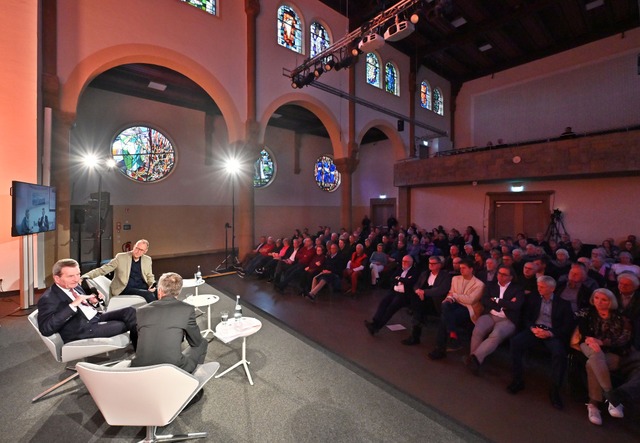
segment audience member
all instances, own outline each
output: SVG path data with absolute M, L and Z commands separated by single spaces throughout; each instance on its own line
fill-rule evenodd
M 340 254 L 338 244 L 332 243 L 329 248 L 329 253 L 323 264 L 323 268 L 321 272 L 314 277 L 312 281 L 311 289 L 308 294 L 305 294 L 310 300 L 315 301 L 317 294 L 327 283 L 333 290 L 338 291 L 340 290 L 342 274 L 343 270 L 345 269 L 346 263 L 342 254 Z
M 315 247 L 315 254 L 310 261 L 308 265 L 304 268 L 304 271 L 301 275 L 300 283 L 301 289 L 300 295 L 306 296 L 311 289 L 313 278 L 323 270 L 323 266 L 326 259 L 327 255 L 323 246 L 321 245 Z
M 619 308 L 623 316 L 629 319 L 633 327 L 634 335 L 632 341 L 633 346 L 640 351 L 640 291 L 638 290 L 640 286 L 640 280 L 635 274 L 629 273 L 623 273 L 618 276 L 618 284 L 616 294 Z
M 622 360 L 631 354 L 631 337 L 632 331 L 630 321 L 618 312 L 618 303 L 613 293 L 607 289 L 603 288 L 595 290 L 589 302 L 592 306 L 582 312 L 572 342 L 577 344 L 577 348 L 587 357 L 586 367 L 588 386 L 589 402 L 587 406 L 589 421 L 596 425 L 602 425 L 602 419 L 599 408 L 604 398 L 608 401 L 608 412 L 612 417 L 619 418 L 624 417 L 623 406 L 619 399 L 611 395 L 613 389 L 610 372 L 618 368 Z
M 382 299 L 372 320 L 372 321 L 365 320 L 365 325 L 371 335 L 377 333 L 392 317 L 398 310 L 410 304 L 410 295 L 413 291 L 413 287 L 419 276 L 419 272 L 414 265 L 412 256 L 406 255 L 401 259 L 401 265 L 392 279 L 392 288 L 386 296 Z
M 343 272 L 343 276 L 350 281 L 350 287 L 344 292 L 347 293 L 351 292 L 355 294 L 357 290 L 358 281 L 364 270 L 367 265 L 367 256 L 364 252 L 364 248 L 362 244 L 357 244 L 351 258 L 347 263 L 345 270 Z
M 453 352 L 461 349 L 460 338 L 460 329 L 466 325 L 474 324 L 482 312 L 481 298 L 485 288 L 484 283 L 474 276 L 471 260 L 463 259 L 460 265 L 461 275 L 453 277 L 451 281 L 450 289 L 442 303 L 442 310 L 441 319 L 436 338 L 436 348 L 427 355 L 432 360 L 441 359 L 446 356 L 447 351 Z
M 542 276 L 537 279 L 539 297 L 528 297 L 523 307 L 523 330 L 511 339 L 510 344 L 512 363 L 512 381 L 507 388 L 510 393 L 515 394 L 525 388 L 523 360 L 525 351 L 541 343 L 551 353 L 552 383 L 550 391 L 550 399 L 553 406 L 558 409 L 563 409 L 563 404 L 560 393 L 567 362 L 567 350 L 569 339 L 573 330 L 573 311 L 569 302 L 553 293 L 557 283 L 551 276 Z
M 443 300 L 450 288 L 451 284 L 451 278 L 448 272 L 443 270 L 442 266 L 444 259 L 440 256 L 430 256 L 428 263 L 429 270 L 421 273 L 413 287 L 413 292 L 409 294 L 409 302 L 412 315 L 412 332 L 410 337 L 401 342 L 406 345 L 414 345 L 419 344 L 422 331 L 422 326 L 425 322 L 426 318 L 429 313 L 439 313 L 441 306 Z
M 524 301 L 524 294 L 521 287 L 512 282 L 513 278 L 513 271 L 510 267 L 500 266 L 497 273 L 498 284 L 489 285 L 482 298 L 482 304 L 485 312 L 477 320 L 471 338 L 470 354 L 466 360 L 466 364 L 474 375 L 478 375 L 479 370 L 485 358 L 495 350 L 499 344 L 514 334 L 519 323 L 521 307 Z
M 498 265 L 496 261 L 492 258 L 487 258 L 485 261 L 485 269 L 478 272 L 477 277 L 486 285 L 491 282 L 496 281 L 496 277 Z
M 592 281 L 587 285 L 587 275 L 585 267 L 580 263 L 576 263 L 571 266 L 568 275 L 559 282 L 556 289 L 555 294 L 567 301 L 571 304 L 572 311 L 576 312 L 589 306 L 589 300 L 592 293 L 598 286 Z
M 102 276 L 113 272 L 114 276 L 111 282 L 110 289 L 110 296 L 113 297 L 121 294 L 132 295 L 140 295 L 148 302 L 156 301 L 155 288 L 155 278 L 152 271 L 152 260 L 150 256 L 146 255 L 149 248 L 149 241 L 142 239 L 136 242 L 132 251 L 118 253 L 110 262 L 83 275 L 82 278 L 94 278 L 98 276 Z
M 384 270 L 388 262 L 388 255 L 384 251 L 384 245 L 381 243 L 379 243 L 375 252 L 371 256 L 369 262 L 371 281 L 372 286 L 376 286 L 379 282 L 380 277 L 380 273 Z
M 273 238 L 270 236 L 264 241 L 259 244 L 255 254 L 247 255 L 250 256 L 246 265 L 236 270 L 237 274 L 243 279 L 246 275 L 251 275 L 259 268 L 263 267 L 272 258 L 271 254 L 276 248 L 276 243 Z

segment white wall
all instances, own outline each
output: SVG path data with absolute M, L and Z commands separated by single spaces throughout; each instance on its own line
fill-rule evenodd
M 572 238 L 580 238 L 583 242 L 599 244 L 608 236 L 620 241 L 630 234 L 638 234 L 638 212 L 636 202 L 640 201 L 640 177 L 625 177 L 582 180 L 550 181 L 524 182 L 526 191 L 554 191 L 551 201 L 552 209 L 558 208 L 564 213 L 564 225 Z M 488 192 L 509 192 L 509 183 L 496 184 L 435 187 L 413 189 L 411 193 L 412 203 L 411 220 L 421 226 L 430 229 L 439 225 L 463 229 L 469 225 L 474 226 L 483 239 L 487 241 Z

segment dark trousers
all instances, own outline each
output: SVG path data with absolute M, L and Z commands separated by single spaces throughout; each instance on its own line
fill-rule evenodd
M 551 354 L 552 383 L 556 387 L 561 387 L 567 364 L 567 350 L 563 342 L 558 337 L 553 337 L 546 339 L 538 339 L 528 328 L 513 337 L 510 342 L 511 355 L 512 359 L 512 375 L 514 380 L 523 381 L 523 361 L 524 353 L 529 349 L 540 344 L 544 345 Z
M 149 303 L 153 302 L 153 301 L 157 300 L 156 293 L 145 289 L 132 288 L 128 286 L 122 291 L 121 295 L 136 295 L 141 296 Z
M 459 328 L 472 324 L 467 307 L 458 303 L 451 303 L 447 302 L 442 304 L 442 308 L 441 319 L 436 338 L 436 347 L 440 349 L 445 349 L 448 336 L 452 332 L 456 333 L 457 336 L 459 332 Z
M 117 310 L 100 313 L 93 317 L 89 322 L 88 328 L 84 332 L 82 338 L 111 337 L 129 331 L 131 341 L 135 349 L 137 346 L 137 341 L 138 335 L 137 331 L 136 312 L 134 308 L 130 307 L 126 307 Z
M 392 318 L 394 314 L 402 308 L 408 306 L 410 302 L 409 294 L 401 293 L 391 290 L 381 301 L 373 318 L 373 324 L 375 329 L 381 329 Z
M 206 339 L 202 339 L 199 346 L 193 347 L 190 346 L 182 352 L 182 353 L 185 358 L 180 366 L 184 371 L 191 373 L 195 370 L 198 364 L 203 364 L 204 362 L 208 346 L 208 342 Z

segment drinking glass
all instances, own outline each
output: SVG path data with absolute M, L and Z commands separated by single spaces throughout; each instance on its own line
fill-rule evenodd
M 222 324 L 225 325 L 226 325 L 228 318 L 228 311 L 221 311 L 221 316 Z

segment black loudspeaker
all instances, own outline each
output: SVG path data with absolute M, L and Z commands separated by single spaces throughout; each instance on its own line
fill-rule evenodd
M 398 120 L 397 123 L 397 130 L 400 132 L 404 131 L 404 120 Z

